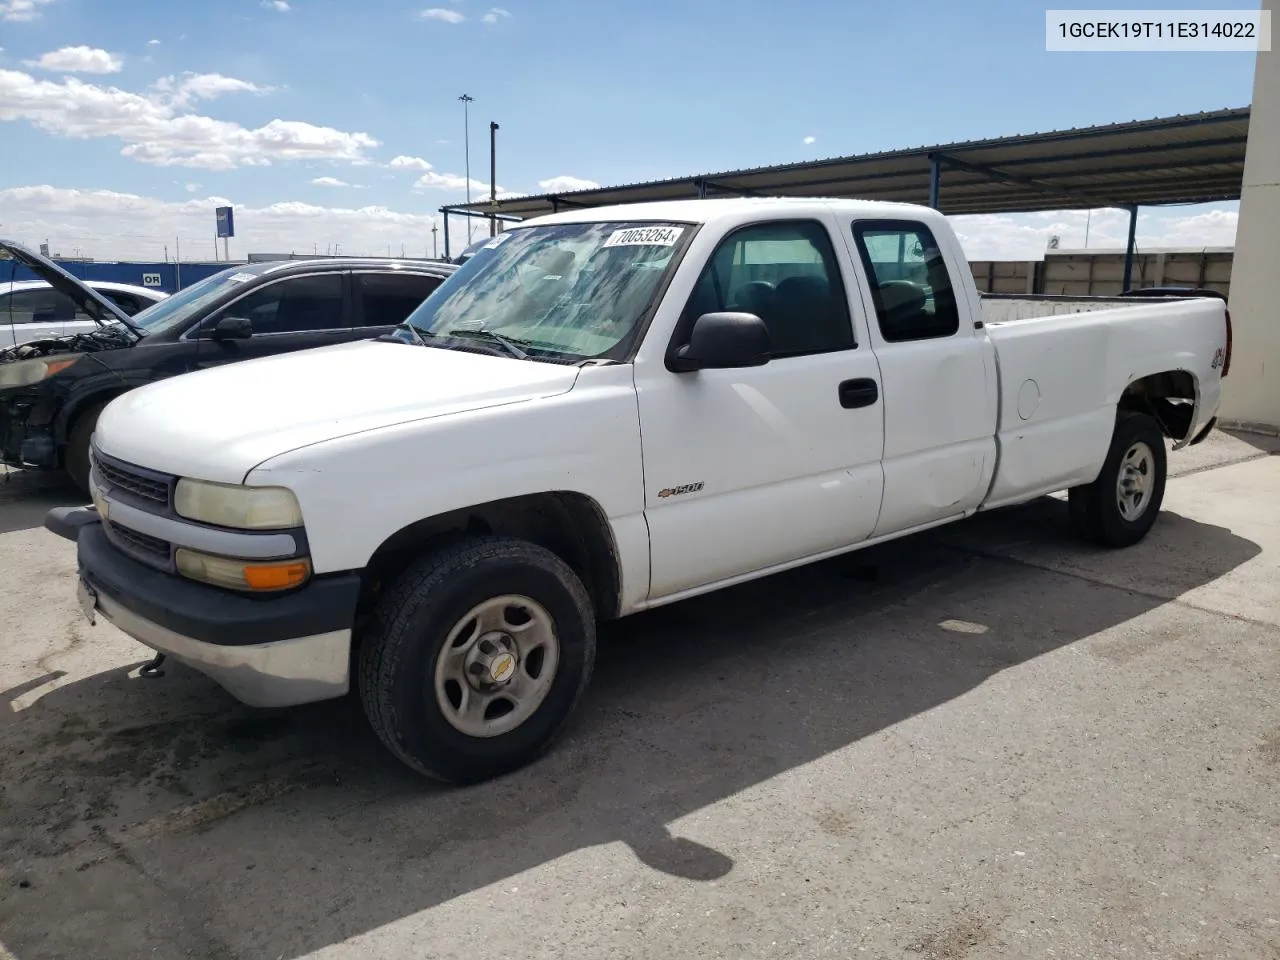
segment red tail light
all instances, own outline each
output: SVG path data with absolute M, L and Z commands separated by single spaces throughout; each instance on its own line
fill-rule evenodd
M 1233 335 L 1231 318 L 1229 310 L 1225 310 L 1226 330 L 1226 338 L 1225 355 L 1221 373 L 1221 377 L 1225 378 L 1229 372 L 1232 354 Z

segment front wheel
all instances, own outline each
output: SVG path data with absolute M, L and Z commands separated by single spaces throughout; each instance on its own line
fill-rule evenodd
M 69 433 L 64 454 L 64 466 L 67 474 L 78 489 L 86 495 L 89 491 L 90 459 L 90 443 L 98 420 L 107 403 L 103 402 L 94 405 L 82 413 L 75 421 Z
M 1069 490 L 1069 504 L 1072 522 L 1076 532 L 1086 540 L 1108 547 L 1123 547 L 1135 544 L 1145 537 L 1156 521 L 1164 496 L 1167 474 L 1167 456 L 1163 433 L 1157 421 L 1148 414 L 1127 411 L 1119 413 L 1108 454 L 1101 471 L 1093 483 Z
M 561 559 L 540 547 L 511 537 L 470 537 L 427 554 L 402 574 L 379 601 L 371 633 L 361 646 L 359 670 L 360 696 L 374 731 L 399 759 L 420 772 L 451 783 L 471 783 L 495 777 L 531 762 L 549 746 L 569 719 L 587 686 L 595 657 L 595 622 L 591 603 L 581 581 Z

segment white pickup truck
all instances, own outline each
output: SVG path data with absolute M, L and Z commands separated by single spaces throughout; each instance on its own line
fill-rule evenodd
M 389 337 L 252 361 L 162 381 L 117 398 L 99 418 L 93 445 L 92 507 L 52 511 L 46 526 L 77 542 L 81 604 L 148 646 L 206 673 L 247 704 L 277 707 L 345 695 L 353 681 L 380 739 L 413 769 L 456 783 L 485 779 L 527 763 L 552 742 L 578 704 L 592 671 L 597 623 L 1065 489 L 1078 532 L 1103 546 L 1134 545 L 1156 522 L 1166 482 L 1166 437 L 1178 448 L 1199 441 L 1212 426 L 1231 356 L 1230 322 L 1221 299 L 1166 299 L 1086 313 L 987 324 L 962 249 L 944 217 L 928 208 L 852 201 L 755 199 L 690 201 L 583 210 L 528 221 L 490 241 Z

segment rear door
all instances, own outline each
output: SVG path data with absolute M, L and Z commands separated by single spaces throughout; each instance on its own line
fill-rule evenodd
M 405 271 L 362 272 L 356 271 L 352 273 L 353 293 L 354 325 L 364 330 L 366 336 L 375 337 L 389 332 L 398 324 L 404 321 L 443 281 L 444 277 Z
M 868 279 L 864 300 L 883 383 L 885 425 L 884 468 L 884 499 L 874 536 L 881 536 L 967 514 L 981 504 L 994 472 L 997 389 L 993 349 L 987 337 L 977 332 L 964 286 L 951 279 L 969 268 L 957 248 L 942 245 L 924 221 L 845 219 L 845 237 Z
M 274 278 L 254 287 L 219 309 L 200 324 L 198 331 L 187 336 L 200 338 L 197 367 L 206 368 L 243 360 L 339 343 L 368 335 L 353 326 L 349 292 L 350 276 L 343 270 Z M 224 317 L 246 318 L 250 321 L 254 333 L 247 340 L 213 340 L 210 333 Z

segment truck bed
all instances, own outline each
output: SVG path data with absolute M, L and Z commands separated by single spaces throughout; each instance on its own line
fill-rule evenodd
M 996 353 L 998 380 L 998 470 L 984 509 L 1092 481 L 1105 459 L 1121 395 L 1137 381 L 1172 370 L 1188 379 L 1188 391 L 1195 405 L 1186 439 L 1196 435 L 1217 405 L 1220 380 L 1216 372 L 1224 340 L 1225 304 L 1219 298 L 1163 298 L 1137 303 L 1134 298 L 1090 298 L 1074 301 L 1080 308 L 1071 312 L 1012 316 L 984 323 Z M 1018 301 L 994 298 L 989 302 L 1030 309 L 1059 306 L 1059 299 Z

